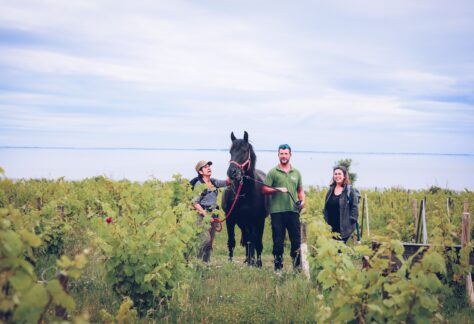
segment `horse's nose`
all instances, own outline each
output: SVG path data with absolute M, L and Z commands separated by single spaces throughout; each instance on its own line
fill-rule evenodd
M 235 168 L 232 168 L 228 170 L 228 174 L 229 178 L 234 179 L 238 179 L 240 175 L 239 171 Z

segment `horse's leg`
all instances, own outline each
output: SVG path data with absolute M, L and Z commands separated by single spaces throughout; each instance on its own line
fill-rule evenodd
M 244 245 L 245 249 L 245 261 L 244 261 L 248 266 L 253 265 L 252 258 L 252 249 L 253 245 L 252 240 L 252 234 L 250 231 L 250 226 L 247 224 L 241 224 L 241 228 L 242 232 L 242 239 L 241 243 Z
M 247 230 L 248 234 L 247 253 L 248 265 L 252 266 L 256 265 L 255 253 L 255 249 L 257 237 L 257 229 L 256 222 L 252 221 L 248 223 Z
M 262 261 L 261 256 L 263 249 L 263 235 L 264 231 L 265 219 L 264 217 L 258 217 L 256 226 L 257 225 L 256 229 L 257 229 L 255 246 L 257 255 L 257 259 L 256 263 L 257 267 L 262 267 Z
M 235 222 L 233 221 L 229 221 L 229 218 L 226 224 L 228 237 L 228 241 L 229 261 L 232 261 L 233 259 L 233 252 L 236 244 L 235 237 Z

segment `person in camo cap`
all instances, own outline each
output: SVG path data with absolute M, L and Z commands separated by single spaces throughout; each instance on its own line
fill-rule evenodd
M 218 218 L 217 210 L 220 209 L 217 202 L 218 192 L 218 188 L 226 187 L 230 183 L 229 179 L 225 180 L 222 180 L 211 178 L 212 172 L 211 166 L 213 161 L 200 160 L 195 167 L 198 176 L 191 180 L 191 184 L 196 194 L 192 202 L 193 206 L 196 210 L 198 214 L 198 223 L 202 224 L 204 218 L 209 212 L 212 218 Z M 202 259 L 205 262 L 209 262 L 212 249 L 212 243 L 215 233 L 215 228 L 211 226 L 210 230 L 201 232 L 201 245 L 198 251 L 198 258 Z

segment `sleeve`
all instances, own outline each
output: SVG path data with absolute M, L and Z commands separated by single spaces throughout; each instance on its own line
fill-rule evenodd
M 351 192 L 350 193 L 351 197 L 350 216 L 351 223 L 356 223 L 358 220 L 358 214 L 359 196 L 357 190 L 356 190 L 352 188 Z
M 302 188 L 303 188 L 302 177 L 301 173 L 298 171 L 298 180 L 297 189 Z
M 264 184 L 270 187 L 273 187 L 273 170 L 270 170 L 266 176 L 264 182 Z
M 215 179 L 215 186 L 218 188 L 226 187 L 227 185 L 226 181 L 224 180 Z

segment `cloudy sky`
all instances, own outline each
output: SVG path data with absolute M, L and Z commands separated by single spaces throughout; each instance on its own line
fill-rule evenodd
M 138 0 L 134 1 L 100 0 L 0 0 L 0 146 L 146 147 L 175 148 L 228 148 L 231 130 L 240 137 L 246 129 L 257 149 L 271 149 L 281 143 L 290 143 L 296 150 L 463 153 L 474 153 L 474 1 L 378 1 L 366 0 L 330 1 L 178 1 Z

